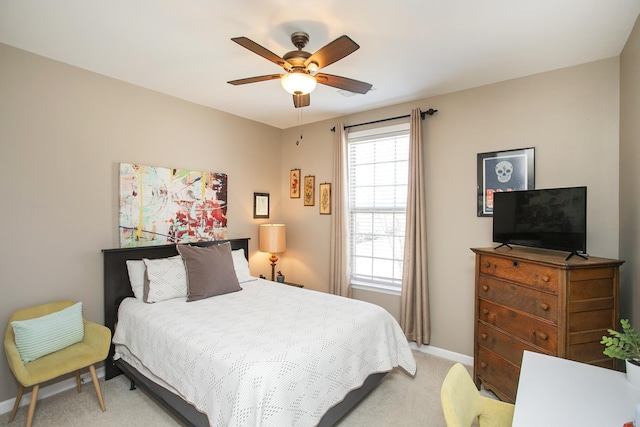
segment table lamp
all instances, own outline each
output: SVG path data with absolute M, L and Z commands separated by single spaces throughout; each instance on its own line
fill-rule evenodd
M 275 268 L 278 257 L 274 254 L 284 252 L 286 249 L 286 241 L 285 224 L 261 224 L 259 231 L 259 250 L 262 252 L 267 252 L 271 254 L 269 260 L 271 263 L 272 271 L 271 280 L 275 281 Z

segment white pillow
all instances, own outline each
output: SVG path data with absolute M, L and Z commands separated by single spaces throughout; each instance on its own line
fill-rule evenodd
M 251 276 L 247 259 L 245 257 L 243 249 L 232 250 L 232 256 L 234 267 L 239 284 L 240 283 L 256 280 L 258 279 Z
M 146 268 L 145 263 L 141 260 L 127 260 L 126 263 L 128 271 L 129 278 L 132 290 L 137 300 L 144 301 L 144 288 Z
M 186 271 L 182 257 L 179 255 L 167 258 L 155 259 L 143 259 L 146 269 L 144 288 L 144 302 L 151 303 L 177 298 L 186 298 L 187 294 L 187 278 Z

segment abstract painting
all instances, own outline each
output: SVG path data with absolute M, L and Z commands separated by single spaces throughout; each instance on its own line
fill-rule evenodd
M 227 239 L 227 174 L 204 172 L 122 163 L 119 166 L 120 191 L 119 208 L 119 225 L 120 247 L 130 247 L 217 240 Z

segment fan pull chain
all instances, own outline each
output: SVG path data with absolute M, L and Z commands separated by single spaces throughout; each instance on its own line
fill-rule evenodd
M 298 121 L 298 125 L 299 129 L 301 127 L 302 119 L 302 109 L 299 110 Z M 299 146 L 303 137 L 302 133 L 300 133 L 300 135 L 299 139 L 296 140 L 296 145 Z

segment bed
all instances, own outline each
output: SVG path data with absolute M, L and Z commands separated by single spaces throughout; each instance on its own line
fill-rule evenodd
M 175 298 L 149 305 L 134 297 L 126 261 L 146 259 L 159 260 L 178 255 L 175 244 L 161 246 L 104 250 L 104 278 L 105 324 L 111 329 L 114 339 L 105 366 L 107 380 L 123 373 L 137 386 L 144 389 L 187 426 L 258 425 L 274 425 L 329 426 L 334 424 L 378 384 L 387 372 L 399 366 L 412 376 L 415 372 L 415 360 L 398 324 L 385 310 L 371 304 L 255 278 L 239 281 L 243 290 L 187 303 L 184 298 Z M 200 242 L 193 246 L 207 247 L 229 242 L 233 250 L 244 254 L 245 262 L 248 251 L 248 239 L 235 239 L 226 241 Z M 140 325 L 150 329 L 137 329 Z

